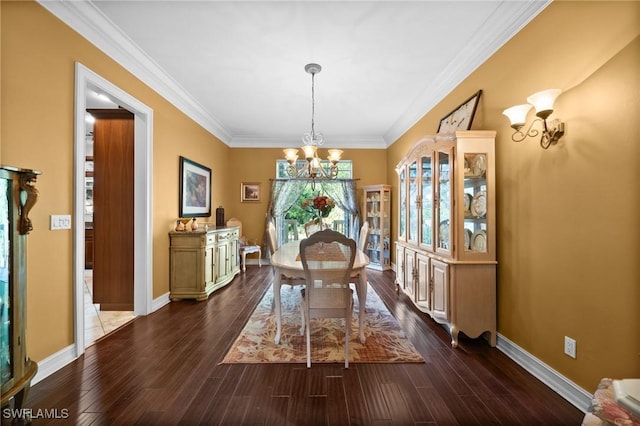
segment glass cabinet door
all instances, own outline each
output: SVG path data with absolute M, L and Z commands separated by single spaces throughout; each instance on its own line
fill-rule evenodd
M 408 171 L 409 175 L 408 180 L 408 231 L 407 240 L 414 243 L 418 242 L 418 192 L 418 183 L 417 179 L 418 175 L 418 171 L 417 162 L 412 162 L 409 166 Z
M 399 172 L 399 202 L 398 239 L 401 241 L 406 241 L 406 206 L 407 200 L 406 193 L 407 195 L 406 186 L 406 172 L 405 167 L 401 167 L 403 168 Z
M 438 236 L 436 250 L 438 252 L 450 253 L 452 249 L 452 237 L 451 233 L 452 229 L 452 181 L 452 153 L 450 149 L 445 151 L 437 151 L 438 176 L 437 203 Z
M 382 249 L 382 255 L 383 269 L 391 268 L 391 240 L 390 242 L 391 234 L 391 196 L 390 189 L 384 189 L 382 192 L 382 200 L 383 199 L 381 215 Z
M 421 204 L 421 245 L 430 250 L 433 251 L 433 211 L 434 207 L 433 198 L 434 191 L 433 184 L 433 162 L 432 155 L 426 155 L 421 157 L 420 163 L 421 179 L 421 190 L 420 194 Z
M 488 227 L 487 216 L 487 209 L 488 205 L 487 200 L 487 153 L 475 152 L 466 152 L 463 154 L 464 160 L 464 170 L 463 201 L 464 207 L 463 236 L 463 247 L 465 253 L 487 253 L 488 249 L 487 238 Z
M 11 205 L 9 187 L 10 181 L 4 178 L 0 178 L 0 384 L 4 384 L 13 378 L 13 352 L 12 348 L 13 332 L 13 317 L 11 304 L 12 296 L 12 290 L 10 272 L 11 269 L 10 264 L 11 260 L 10 255 L 10 229 L 9 217 Z

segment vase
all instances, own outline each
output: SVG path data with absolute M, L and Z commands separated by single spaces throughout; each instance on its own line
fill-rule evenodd
M 196 231 L 198 228 L 198 222 L 197 224 L 195 216 L 192 220 L 191 225 L 190 224 L 191 228 L 192 231 Z

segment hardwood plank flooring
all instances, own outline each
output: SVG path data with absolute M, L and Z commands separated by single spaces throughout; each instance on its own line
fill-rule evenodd
M 82 357 L 32 387 L 26 405 L 34 410 L 67 410 L 69 417 L 64 419 L 35 418 L 32 424 L 137 425 L 410 425 L 419 424 L 442 425 L 580 425 L 583 414 L 500 352 L 480 339 L 461 338 L 459 347 L 452 350 L 448 333 L 411 304 L 405 295 L 395 293 L 394 272 L 367 271 L 368 279 L 390 310 L 401 322 L 407 334 L 427 362 L 423 364 L 351 364 L 347 371 L 342 364 L 313 364 L 310 370 L 303 364 L 227 365 L 219 364 L 273 279 L 271 267 L 250 267 L 229 285 L 203 302 L 187 301 L 173 302 L 147 317 L 140 317 L 90 346 Z

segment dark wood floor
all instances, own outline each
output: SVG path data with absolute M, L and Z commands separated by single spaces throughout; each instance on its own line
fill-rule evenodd
M 218 365 L 272 280 L 271 267 L 250 267 L 223 290 L 215 293 L 205 302 L 174 302 L 146 317 L 139 318 L 89 347 L 84 356 L 35 385 L 29 394 L 27 405 L 35 410 L 56 410 L 62 417 L 68 412 L 68 418 L 55 420 L 35 419 L 33 424 L 146 424 L 309 425 L 388 424 L 489 425 L 580 425 L 583 414 L 500 352 L 483 341 L 463 338 L 458 349 L 452 349 L 446 331 L 408 303 L 406 296 L 395 294 L 394 272 L 368 272 L 369 281 L 396 317 L 400 320 L 413 343 L 426 360 L 424 364 L 351 364 L 347 371 L 342 364 L 314 364 L 310 370 L 303 364 L 241 365 Z

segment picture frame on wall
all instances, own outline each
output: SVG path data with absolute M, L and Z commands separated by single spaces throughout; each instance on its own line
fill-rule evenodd
M 437 133 L 448 133 L 460 130 L 470 130 L 472 124 L 482 91 L 481 89 L 452 111 L 448 115 L 441 119 Z
M 261 184 L 257 182 L 241 182 L 241 202 L 259 202 L 261 199 Z
M 184 157 L 180 156 L 180 198 L 179 213 L 180 217 L 211 217 L 211 190 L 212 174 L 211 169 L 203 165 L 197 163 Z

